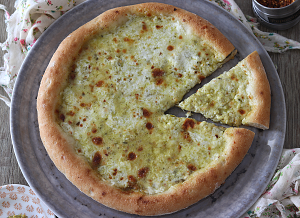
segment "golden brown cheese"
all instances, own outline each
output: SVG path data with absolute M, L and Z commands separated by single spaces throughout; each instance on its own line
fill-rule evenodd
M 129 14 L 129 19 L 127 23 L 106 34 L 99 35 L 93 39 L 82 49 L 69 77 L 69 84 L 61 94 L 61 103 L 57 110 L 57 121 L 62 128 L 76 139 L 77 143 L 76 147 L 78 154 L 85 156 L 93 168 L 99 171 L 102 178 L 111 184 L 124 190 L 134 190 L 150 194 L 160 193 L 166 191 L 172 186 L 187 179 L 194 171 L 203 168 L 219 158 L 223 151 L 225 142 L 223 138 L 224 129 L 208 123 L 197 123 L 193 120 L 164 115 L 165 111 L 181 100 L 185 93 L 220 66 L 223 60 L 218 60 L 216 52 L 203 41 L 186 30 L 180 21 L 167 16 L 143 17 Z

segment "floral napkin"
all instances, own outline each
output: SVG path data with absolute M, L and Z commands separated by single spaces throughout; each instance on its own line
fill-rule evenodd
M 7 39 L 4 43 L 0 43 L 0 47 L 7 52 L 4 56 L 4 67 L 0 67 L 0 83 L 10 98 L 0 95 L 0 99 L 4 101 L 9 106 L 15 81 L 22 63 L 28 53 L 41 34 L 58 18 L 66 12 L 86 0 L 16 0 L 15 5 L 16 10 L 11 16 L 4 6 L 0 4 L 0 9 L 4 10 L 6 14 L 7 33 L 8 35 Z M 277 217 L 295 217 L 300 216 L 299 210 L 300 208 L 300 195 L 298 195 L 298 187 L 300 180 L 300 149 L 284 150 L 275 175 L 268 186 L 266 191 L 261 197 L 249 210 L 243 217 L 260 217 L 264 218 Z M 300 49 L 300 43 L 286 38 L 274 33 L 261 32 L 258 28 L 258 23 L 256 19 L 249 16 L 245 16 L 237 5 L 234 0 L 208 0 L 223 8 L 240 20 L 260 41 L 267 51 L 280 53 L 290 49 Z

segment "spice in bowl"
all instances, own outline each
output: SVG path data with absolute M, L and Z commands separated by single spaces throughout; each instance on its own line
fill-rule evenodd
M 264 6 L 271 8 L 278 8 L 285 7 L 289 5 L 295 1 L 296 0 L 257 0 L 257 2 Z

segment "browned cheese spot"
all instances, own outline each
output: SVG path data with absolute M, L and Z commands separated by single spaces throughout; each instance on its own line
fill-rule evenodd
M 133 175 L 129 175 L 128 178 L 129 182 L 134 183 L 138 182 L 137 181 L 136 179 Z
M 101 87 L 104 83 L 105 82 L 101 80 L 99 81 L 95 84 L 97 88 L 98 87 Z
M 149 172 L 149 168 L 148 167 L 144 167 L 138 170 L 138 176 L 139 178 L 143 178 L 146 177 L 147 173 Z
M 76 115 L 75 114 L 73 111 L 69 111 L 67 114 L 67 115 L 72 116 Z
M 194 128 L 195 123 L 194 120 L 187 118 L 186 118 L 184 122 L 182 127 L 184 130 L 188 130 L 190 128 Z
M 144 31 L 148 31 L 147 26 L 146 24 L 143 24 L 142 28 Z
M 179 38 L 180 39 L 184 38 L 180 35 Z
M 196 166 L 192 165 L 194 164 L 189 164 L 187 167 L 188 169 L 192 171 L 196 171 L 197 170 Z
M 132 43 L 134 42 L 134 40 L 127 37 L 125 37 L 124 40 L 125 42 Z
M 131 161 L 135 160 L 136 158 L 136 154 L 134 152 L 130 152 L 128 155 L 127 159 Z
M 212 103 L 211 101 L 209 105 L 211 106 L 209 107 L 214 107 L 215 103 L 213 100 Z
M 180 146 L 182 145 L 178 145 L 178 151 L 180 152 L 182 147 Z
M 146 127 L 148 130 L 152 130 L 154 127 L 152 123 L 151 122 L 147 122 L 146 125 Z
M 247 112 L 245 110 L 241 109 L 239 109 L 238 112 L 242 115 L 243 115 Z
M 138 151 L 143 151 L 143 147 L 141 145 L 138 149 Z
M 97 151 L 94 155 L 92 162 L 93 163 L 93 167 L 98 167 L 100 165 L 102 158 L 102 157 L 99 151 Z
M 84 103 L 80 103 L 81 108 L 82 107 L 85 107 L 87 105 Z
M 152 114 L 152 112 L 151 112 L 145 108 L 143 108 L 143 116 L 147 118 L 149 118 Z
M 112 170 L 114 171 L 113 174 L 113 176 L 116 176 L 117 174 L 117 169 Z
M 170 45 L 167 47 L 167 50 L 171 51 L 174 50 L 174 46 Z
M 64 114 L 60 114 L 59 119 L 63 121 L 64 123 L 65 119 L 65 115 Z
M 156 25 L 156 29 L 159 29 L 163 27 L 163 26 Z
M 161 69 L 160 68 L 156 68 L 152 70 L 152 75 L 155 79 L 155 77 L 159 77 L 163 76 L 165 72 Z
M 160 78 L 156 80 L 156 85 L 161 85 L 162 84 L 164 80 L 161 78 Z
M 103 139 L 100 137 L 94 137 L 93 139 L 92 137 L 92 142 L 96 145 L 101 145 L 103 143 Z
M 96 133 L 97 131 L 97 129 L 96 128 L 92 128 L 91 132 L 92 130 L 92 133 Z
M 113 40 L 116 44 L 117 43 L 117 39 L 115 38 L 113 38 Z

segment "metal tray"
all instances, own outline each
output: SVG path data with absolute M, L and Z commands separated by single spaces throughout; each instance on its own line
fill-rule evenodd
M 69 33 L 106 10 L 116 7 L 146 2 L 138 0 L 90 0 L 81 4 L 65 14 L 56 22 L 49 27 L 36 43 L 24 61 L 14 88 L 10 117 L 11 125 L 11 135 L 17 160 L 26 179 L 30 185 L 43 201 L 60 217 L 84 218 L 97 217 L 139 217 L 114 210 L 106 207 L 90 198 L 81 192 L 65 178 L 63 174 L 58 171 L 44 149 L 39 134 L 36 106 L 36 100 L 40 82 L 44 72 L 52 55 L 60 43 Z M 253 51 L 257 50 L 265 67 L 272 91 L 272 100 L 270 129 L 263 131 L 248 127 L 257 134 L 248 153 L 242 162 L 219 189 L 209 196 L 188 208 L 164 217 L 180 218 L 185 217 L 239 217 L 255 202 L 265 189 L 276 168 L 283 148 L 286 126 L 286 115 L 285 102 L 282 87 L 274 65 L 267 53 L 252 33 L 247 30 L 240 21 L 221 8 L 207 1 L 195 0 L 165 0 L 157 1 L 180 7 L 196 14 L 208 20 L 214 25 L 232 42 L 239 52 L 235 59 L 230 61 L 214 74 L 214 77 L 222 72 L 231 68 Z M 212 78 L 211 76 L 203 81 L 202 85 Z

